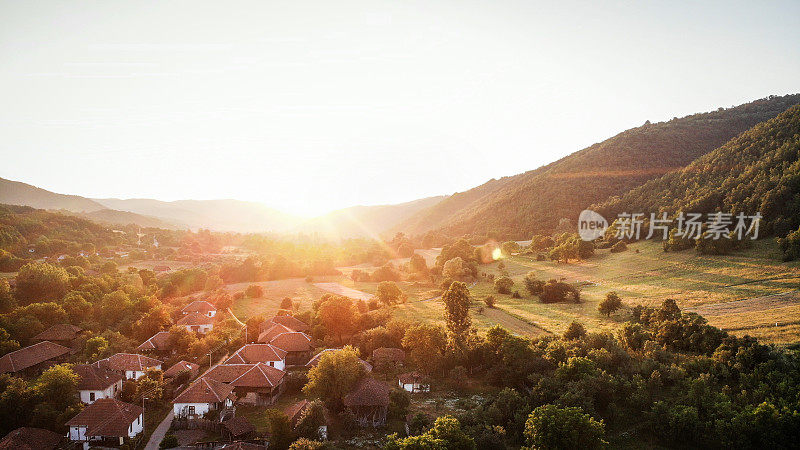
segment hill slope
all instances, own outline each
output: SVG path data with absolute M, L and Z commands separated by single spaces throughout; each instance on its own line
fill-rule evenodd
M 681 168 L 760 122 L 771 119 L 800 101 L 800 94 L 758 100 L 738 107 L 697 114 L 660 123 L 644 125 L 624 132 L 538 169 L 498 180 L 494 180 L 466 192 L 455 194 L 439 203 L 418 213 L 399 226 L 398 230 L 417 235 L 430 230 L 440 230 L 453 235 L 471 233 L 482 234 L 491 233 L 508 238 L 529 238 L 531 234 L 552 231 L 561 218 L 568 218 L 574 223 L 580 211 L 592 204 L 602 202 L 612 196 L 621 194 L 663 174 Z
M 0 203 L 5 204 L 28 206 L 40 209 L 63 210 L 74 212 L 91 212 L 106 209 L 106 207 L 92 200 L 80 196 L 72 195 L 59 194 L 24 183 L 0 178 Z
M 652 212 L 666 211 L 671 214 L 679 211 L 707 213 L 717 211 L 751 214 L 759 212 L 764 216 L 762 231 L 782 236 L 800 226 L 800 105 L 792 108 L 775 118 L 756 126 L 717 149 L 701 157 L 683 169 L 650 181 L 619 197 L 615 197 L 594 207 L 606 217 L 613 218 L 621 211 Z

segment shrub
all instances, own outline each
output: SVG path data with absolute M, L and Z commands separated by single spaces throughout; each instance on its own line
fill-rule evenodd
M 543 303 L 550 303 L 565 302 L 580 303 L 580 295 L 576 287 L 569 284 L 551 279 L 543 287 L 542 292 L 539 297 Z
M 162 440 L 159 445 L 159 448 L 164 449 L 174 448 L 179 446 L 178 440 L 176 436 L 172 434 L 167 434 Z
M 490 308 L 494 308 L 495 303 L 496 301 L 494 296 L 493 295 L 489 295 L 484 298 L 484 303 Z
M 263 289 L 261 286 L 257 285 L 250 285 L 246 288 L 245 293 L 245 295 L 250 298 L 261 298 L 263 295 Z
M 603 301 L 602 300 L 598 306 L 598 309 L 600 313 L 609 317 L 613 313 L 619 309 L 622 305 L 621 299 L 617 293 L 612 291 L 607 293 Z
M 518 290 L 516 290 L 511 294 L 512 298 L 519 299 L 523 298 Z
M 585 328 L 581 323 L 572 321 L 564 334 L 564 339 L 569 340 L 578 339 L 582 338 L 586 336 L 586 332 Z
M 513 280 L 507 276 L 503 276 L 495 280 L 494 285 L 497 292 L 503 294 L 511 294 L 511 288 L 514 284 Z
M 618 242 L 612 246 L 610 252 L 613 253 L 618 253 L 627 250 L 627 245 L 624 241 L 620 241 Z

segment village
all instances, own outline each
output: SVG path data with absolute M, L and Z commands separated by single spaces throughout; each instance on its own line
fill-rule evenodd
M 145 403 L 135 404 L 122 401 L 120 397 L 128 385 L 144 378 L 161 379 L 172 386 L 171 408 L 142 448 L 171 448 L 161 443 L 169 434 L 181 430 L 207 430 L 219 440 L 202 441 L 202 448 L 266 449 L 270 436 L 258 432 L 246 415 L 237 414 L 237 408 L 261 412 L 275 404 L 285 395 L 288 374 L 306 373 L 342 350 L 335 348 L 320 348 L 308 334 L 311 327 L 286 311 L 260 324 L 258 335 L 202 372 L 199 363 L 183 360 L 172 362 L 175 352 L 168 331 L 160 331 L 140 344 L 134 353 L 117 353 L 89 364 L 77 364 L 72 368 L 79 377 L 76 395 L 85 406 L 79 413 L 67 421 L 68 441 L 84 447 L 139 445 L 144 431 Z M 392 389 L 400 389 L 411 394 L 430 392 L 430 380 L 419 371 L 403 371 L 406 361 L 405 352 L 399 348 L 376 348 L 369 361 L 359 360 L 365 374 L 343 398 L 343 403 L 360 427 L 384 427 Z M 4 355 L 0 360 L 0 372 L 27 377 L 37 377 L 44 369 L 65 361 L 75 352 L 73 344 L 82 332 L 79 327 L 67 324 L 57 324 L 33 337 L 34 344 Z M 220 317 L 215 306 L 208 301 L 195 300 L 184 307 L 176 324 L 199 337 L 213 330 Z M 21 442 L 36 442 L 38 448 L 63 448 L 64 438 L 46 430 L 28 428 L 19 430 L 6 438 Z M 283 410 L 292 426 L 296 426 L 307 414 L 311 401 L 299 397 Z M 321 441 L 327 440 L 330 415 L 326 410 L 316 427 L 316 438 Z M 385 373 L 398 373 L 393 382 L 373 377 L 371 373 L 376 365 Z M 199 443 L 183 441 L 183 445 Z M 202 432 L 188 435 L 204 436 Z

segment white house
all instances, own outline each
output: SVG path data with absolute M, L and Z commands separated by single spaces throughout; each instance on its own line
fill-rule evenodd
M 124 379 L 137 379 L 145 375 L 147 369 L 162 369 L 162 362 L 156 359 L 137 354 L 123 353 L 117 353 L 105 359 L 100 360 L 93 364 L 96 367 L 111 370 L 123 374 Z
M 213 329 L 214 323 L 214 319 L 204 314 L 197 312 L 193 312 L 184 316 L 176 322 L 177 325 L 184 326 L 187 330 L 201 334 L 205 334 Z
M 410 372 L 399 375 L 399 379 L 398 383 L 399 387 L 411 393 L 430 392 L 430 382 L 426 376 L 418 372 L 414 371 L 415 372 Z
M 188 418 L 203 417 L 211 411 L 220 411 L 221 413 L 232 407 L 236 397 L 233 393 L 233 387 L 227 384 L 205 377 L 194 382 L 173 400 L 173 412 L 175 417 L 182 418 Z M 220 414 L 221 419 L 224 414 Z
M 84 449 L 89 449 L 90 442 L 95 443 L 107 442 L 114 445 L 123 445 L 127 439 L 133 438 L 142 431 L 144 426 L 143 409 L 136 405 L 130 404 L 114 399 L 100 399 L 86 407 L 66 423 L 69 430 L 68 436 L 71 441 L 83 443 Z
M 80 401 L 86 404 L 91 404 L 100 399 L 109 398 L 116 398 L 122 390 L 122 384 L 123 376 L 119 373 L 104 368 L 100 368 L 90 365 L 76 365 L 74 368 L 75 373 L 80 377 L 77 385 Z

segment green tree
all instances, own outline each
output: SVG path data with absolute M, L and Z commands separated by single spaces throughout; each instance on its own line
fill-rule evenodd
M 602 421 L 597 421 L 578 407 L 569 407 L 563 408 L 553 405 L 545 405 L 537 408 L 529 415 L 525 425 L 525 435 L 527 442 L 531 449 L 568 450 L 580 448 L 585 449 L 602 448 L 607 443 L 603 440 L 605 429 Z
M 294 441 L 295 437 L 289 418 L 282 411 L 275 409 L 267 409 L 264 413 L 266 420 L 269 433 L 269 449 L 285 450 L 289 448 L 290 444 Z
M 497 278 L 494 283 L 495 290 L 499 293 L 504 294 L 511 294 L 511 289 L 514 285 L 514 281 L 510 277 L 504 276 L 503 277 Z
M 8 282 L 4 279 L 0 279 L 0 314 L 7 313 L 14 309 L 16 303 L 11 293 L 10 287 Z
M 544 286 L 544 282 L 537 279 L 535 271 L 529 271 L 523 279 L 523 283 L 526 289 L 530 294 L 534 296 L 538 296 L 542 293 Z
M 622 306 L 622 302 L 621 299 L 617 293 L 612 291 L 607 293 L 605 297 L 598 306 L 598 309 L 600 313 L 608 317 Z
M 333 333 L 337 336 L 340 343 L 343 343 L 343 336 L 351 334 L 355 332 L 357 327 L 357 313 L 351 299 L 339 295 L 326 294 L 321 299 L 318 306 L 318 315 L 322 324 L 329 332 Z
M 564 339 L 569 340 L 580 339 L 586 336 L 586 329 L 581 323 L 573 321 L 570 324 L 564 334 Z
M 400 302 L 404 299 L 404 295 L 396 283 L 392 281 L 383 281 L 378 284 L 376 293 L 376 297 L 378 300 L 386 305 L 391 305 Z
M 387 450 L 472 450 L 477 448 L 475 442 L 471 437 L 465 433 L 457 419 L 451 416 L 447 415 L 436 419 L 432 428 L 425 433 L 415 436 L 411 436 L 403 439 L 399 439 L 396 434 L 390 435 L 387 443 L 384 448 Z
M 419 254 L 415 253 L 411 256 L 409 263 L 409 267 L 412 272 L 422 274 L 428 274 L 428 269 L 427 264 L 424 257 Z
M 429 374 L 433 373 L 442 367 L 444 353 L 447 343 L 447 335 L 446 331 L 442 326 L 433 324 L 418 324 L 408 328 L 402 340 L 402 346 L 409 349 L 411 358 L 417 367 Z
M 445 263 L 442 269 L 442 277 L 450 279 L 459 280 L 463 278 L 465 274 L 465 267 L 464 260 L 460 257 L 455 257 L 445 262 Z
M 50 403 L 56 410 L 62 410 L 77 402 L 75 394 L 79 377 L 68 364 L 59 364 L 46 369 L 37 379 L 34 385 L 35 391 L 44 401 Z
M 94 360 L 101 359 L 108 354 L 109 344 L 105 338 L 101 336 L 95 336 L 86 340 L 83 350 L 84 356 L 89 360 Z
M 295 429 L 296 432 L 300 437 L 315 440 L 320 438 L 319 433 L 319 427 L 326 425 L 325 412 L 322 402 L 314 399 L 303 412 L 297 422 Z
M 34 263 L 29 263 L 22 267 L 16 277 L 16 285 L 15 296 L 20 305 L 25 305 L 35 302 L 44 302 L 62 299 L 66 293 L 69 287 L 69 277 L 67 272 L 64 268 L 48 264 Z
M 350 392 L 357 382 L 364 376 L 365 370 L 359 359 L 357 351 L 350 345 L 338 350 L 326 352 L 320 357 L 319 363 L 308 372 L 308 383 L 303 387 L 303 392 L 308 395 L 321 398 L 331 410 L 338 412 L 343 408 L 342 400 L 345 395 Z
M 467 286 L 461 282 L 453 282 L 448 289 L 442 296 L 442 300 L 445 306 L 444 316 L 449 335 L 450 340 L 456 350 L 462 352 L 466 350 L 468 337 L 472 324 L 469 312 L 470 300 L 470 295 Z

